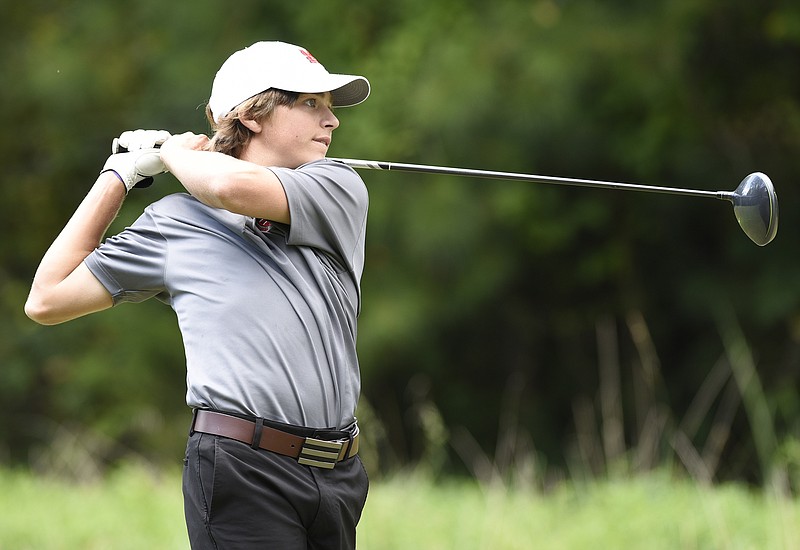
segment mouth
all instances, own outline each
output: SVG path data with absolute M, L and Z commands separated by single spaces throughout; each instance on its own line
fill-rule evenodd
M 327 149 L 330 146 L 331 142 L 331 138 L 328 136 L 324 136 L 322 137 L 314 138 L 313 141 L 323 144 Z

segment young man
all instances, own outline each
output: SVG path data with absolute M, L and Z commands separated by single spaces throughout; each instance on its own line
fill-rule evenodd
M 45 255 L 34 279 L 25 312 L 43 325 L 59 323 L 122 303 L 157 297 L 175 310 L 185 346 L 187 369 L 187 404 L 196 411 L 186 451 L 183 486 L 187 526 L 192 548 L 355 548 L 355 529 L 367 496 L 368 479 L 357 454 L 359 439 L 354 415 L 361 384 L 355 346 L 368 200 L 365 185 L 352 169 L 324 158 L 339 123 L 331 108 L 358 104 L 369 96 L 369 83 L 361 76 L 331 74 L 304 48 L 279 42 L 260 42 L 233 54 L 216 74 L 207 111 L 214 133 L 211 139 L 190 133 L 174 136 L 162 131 L 125 132 L 115 141 L 113 153 L 91 190 Z M 173 194 L 149 206 L 131 227 L 99 244 L 129 190 L 166 169 L 173 173 L 190 194 Z

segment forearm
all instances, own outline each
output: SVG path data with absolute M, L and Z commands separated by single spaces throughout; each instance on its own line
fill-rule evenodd
M 210 206 L 218 208 L 226 208 L 228 199 L 225 187 L 232 187 L 226 183 L 234 179 L 243 169 L 239 160 L 220 153 L 205 151 L 200 151 L 175 147 L 171 148 L 163 147 L 162 152 L 162 158 L 167 168 L 193 196 Z
M 222 153 L 207 151 L 201 151 L 180 147 L 163 147 L 161 156 L 168 170 L 178 179 L 188 192 L 207 205 L 247 216 L 260 217 L 283 223 L 289 223 L 289 211 L 282 185 L 275 174 L 266 168 L 250 162 L 243 161 Z
M 107 172 L 100 175 L 91 189 L 44 256 L 34 278 L 34 284 L 52 285 L 61 281 L 75 269 L 92 251 L 98 247 L 108 228 L 116 217 L 126 195 L 124 186 L 113 172 Z
M 29 316 L 40 322 L 48 322 L 56 319 L 52 317 L 54 310 L 84 308 L 88 310 L 77 313 L 82 314 L 110 305 L 110 296 L 104 296 L 92 281 L 86 282 L 85 275 L 79 280 L 74 279 L 68 284 L 64 284 L 90 253 L 98 247 L 108 228 L 117 215 L 126 195 L 124 186 L 113 172 L 105 172 L 99 176 L 95 183 L 70 219 L 44 255 L 34 277 L 26 308 Z M 86 303 L 89 299 L 98 302 L 92 304 Z M 92 288 L 80 288 L 89 284 Z M 58 322 L 67 318 L 59 317 Z

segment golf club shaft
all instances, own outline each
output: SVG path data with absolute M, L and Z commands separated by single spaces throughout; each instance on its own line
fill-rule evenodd
M 537 175 L 519 173 L 470 169 L 390 162 L 352 159 L 332 158 L 331 160 L 339 161 L 353 168 L 364 169 L 425 173 L 518 181 L 598 188 L 629 190 L 656 193 L 690 196 L 699 196 L 732 201 L 732 193 L 721 191 L 710 191 L 643 185 L 637 184 Z

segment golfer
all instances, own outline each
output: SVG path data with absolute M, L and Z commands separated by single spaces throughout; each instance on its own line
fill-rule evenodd
M 187 403 L 195 411 L 186 451 L 183 484 L 186 521 L 192 548 L 354 548 L 356 527 L 366 500 L 368 479 L 358 455 L 359 433 L 354 414 L 361 386 L 355 343 L 368 202 L 366 186 L 351 168 L 325 158 L 338 122 L 332 108 L 356 105 L 369 96 L 369 82 L 361 76 L 331 74 L 304 48 L 280 42 L 259 42 L 231 55 L 216 74 L 207 110 L 213 137 L 145 130 L 127 131 L 114 141 L 113 153 L 88 194 L 44 256 L 34 278 L 25 313 L 41 324 L 55 324 L 123 303 L 157 298 L 175 310 L 184 343 L 187 368 Z M 168 169 L 189 192 L 170 195 L 150 205 L 132 226 L 100 243 L 131 188 L 146 185 Z

